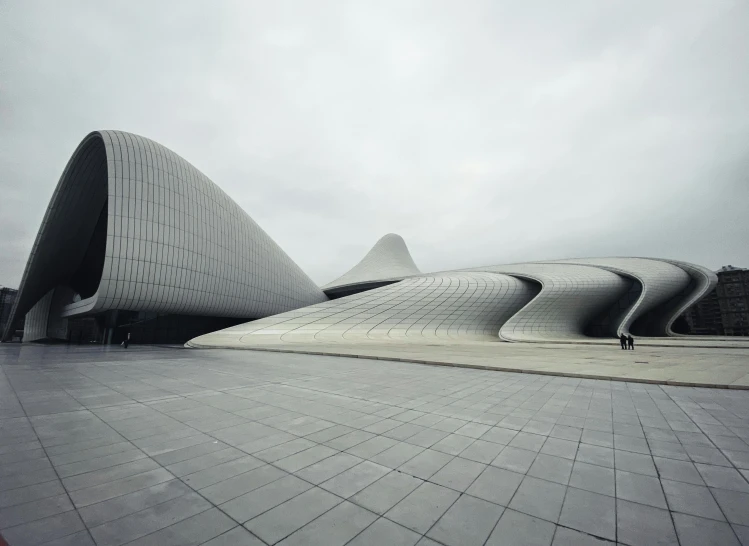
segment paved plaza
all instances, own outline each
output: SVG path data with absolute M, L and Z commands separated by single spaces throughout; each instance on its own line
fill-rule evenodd
M 204 340 L 209 337 L 223 348 L 275 351 L 305 354 L 318 354 L 401 361 L 525 373 L 560 375 L 571 377 L 706 387 L 749 389 L 749 339 L 703 341 L 699 339 L 676 339 L 638 340 L 634 351 L 622 351 L 617 340 L 598 340 L 585 343 L 503 343 L 499 342 L 405 343 L 390 340 L 352 343 L 298 342 L 263 343 L 254 336 L 245 336 L 238 342 L 226 339 L 220 331 L 188 342 L 193 346 L 207 348 Z
M 273 545 L 567 545 L 749 545 L 749 392 L 426 365 L 394 361 L 253 351 L 141 347 L 105 347 L 1 345 L 0 358 L 0 532 L 9 545 Z M 559 353 L 538 348 L 534 358 L 553 362 Z

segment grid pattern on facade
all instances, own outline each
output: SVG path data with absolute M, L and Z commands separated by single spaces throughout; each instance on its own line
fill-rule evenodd
M 340 277 L 323 286 L 324 290 L 361 283 L 393 279 L 398 280 L 411 276 L 421 274 L 413 260 L 403 238 L 396 234 L 388 234 L 383 236 L 356 266 Z
M 666 302 L 684 290 L 690 284 L 690 276 L 681 268 L 669 263 L 653 259 L 639 258 L 609 257 L 611 258 L 590 258 L 559 260 L 546 263 L 564 263 L 595 266 L 637 280 L 642 286 L 642 292 L 636 302 L 622 313 L 618 319 L 619 325 L 616 332 L 628 334 L 633 324 L 638 318 L 657 306 Z M 666 330 L 660 335 L 667 335 Z
M 506 322 L 499 331 L 500 338 L 509 341 L 547 341 L 585 338 L 585 329 L 591 320 L 617 301 L 628 289 L 629 283 L 619 275 L 599 268 L 575 265 L 559 264 L 532 264 L 482 267 L 481 270 L 532 279 L 542 285 L 541 292 L 527 305 Z
M 422 342 L 427 339 L 444 340 L 470 339 L 496 341 L 501 325 L 532 299 L 539 289 L 532 283 L 505 275 L 465 272 L 448 275 L 416 277 L 373 290 L 319 304 L 224 330 L 210 335 L 211 343 L 224 337 L 248 343 L 278 342 L 398 340 Z M 201 338 L 192 341 L 198 346 Z
M 66 281 L 80 264 L 102 207 L 107 206 L 106 250 L 98 289 L 93 296 L 71 304 L 68 315 L 115 309 L 247 318 L 262 317 L 327 300 L 320 289 L 246 213 L 201 172 L 170 150 L 146 138 L 118 131 L 98 131 L 87 136 L 73 155 L 54 193 L 28 261 L 12 316 L 23 315 L 48 292 Z
M 109 181 L 108 211 L 111 229 L 107 233 L 106 256 L 96 309 L 116 309 L 186 313 L 233 317 L 261 317 L 326 300 L 320 290 L 265 232 L 225 193 L 185 160 L 161 145 L 140 136 L 114 131 L 102 131 L 107 150 Z

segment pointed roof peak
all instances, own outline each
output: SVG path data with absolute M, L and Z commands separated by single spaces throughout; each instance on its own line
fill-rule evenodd
M 389 280 L 399 280 L 403 278 L 421 273 L 412 258 L 404 240 L 399 234 L 389 233 L 379 239 L 361 261 L 345 274 L 324 286 L 323 289 L 331 289 L 337 287 L 361 283 Z

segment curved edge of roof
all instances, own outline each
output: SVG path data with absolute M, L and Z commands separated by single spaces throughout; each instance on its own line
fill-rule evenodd
M 630 334 L 630 330 L 637 319 L 643 316 L 649 311 L 677 296 L 679 292 L 686 289 L 692 277 L 682 268 L 668 261 L 656 258 L 626 257 L 602 257 L 600 258 L 581 258 L 557 260 L 548 263 L 569 263 L 583 265 L 592 265 L 635 280 L 641 285 L 642 291 L 637 300 L 633 302 L 622 316 L 617 330 L 618 334 Z
M 527 263 L 504 266 L 494 266 L 479 268 L 484 271 L 500 273 L 540 284 L 540 292 L 521 309 L 501 326 L 498 338 L 510 342 L 545 342 L 579 340 L 586 338 L 585 331 L 589 323 L 600 313 L 619 299 L 627 289 L 627 282 L 619 275 L 594 266 L 548 263 Z
M 675 337 L 687 337 L 687 335 L 678 333 L 672 330 L 673 325 L 677 318 L 706 296 L 714 289 L 718 282 L 718 277 L 716 273 L 702 266 L 682 261 L 662 259 L 682 269 L 690 276 L 694 284 L 694 288 L 685 295 L 681 300 L 677 302 L 666 324 L 666 332 L 668 336 Z
M 338 288 L 354 286 L 358 284 L 385 281 L 398 281 L 421 273 L 414 261 L 403 238 L 399 234 L 389 233 L 379 239 L 366 255 L 351 270 L 320 288 L 325 291 Z

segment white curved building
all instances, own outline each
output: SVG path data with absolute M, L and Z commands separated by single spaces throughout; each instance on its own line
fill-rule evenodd
M 237 340 L 243 343 L 323 342 L 360 342 L 393 340 L 422 342 L 426 340 L 441 341 L 469 340 L 496 341 L 500 326 L 532 300 L 539 290 L 532 283 L 506 275 L 480 272 L 455 272 L 450 274 L 441 274 L 413 277 L 396 283 L 230 328 L 202 337 L 216 341 L 222 338 L 226 341 Z M 190 343 L 200 344 L 199 338 Z
M 361 262 L 346 274 L 322 288 L 333 300 L 205 335 L 191 341 L 189 345 L 208 347 L 320 342 L 331 343 L 370 343 L 394 341 L 414 343 L 496 341 L 529 342 L 575 342 L 598 337 L 609 338 L 630 333 L 640 336 L 660 336 L 675 335 L 671 328 L 675 319 L 687 308 L 709 292 L 716 281 L 715 275 L 702 267 L 680 262 L 647 258 L 591 258 L 490 266 L 428 274 L 419 273 L 401 237 L 390 234 L 380 240 Z
M 123 321 L 108 315 L 110 335 L 108 341 L 115 341 L 147 314 L 151 321 L 159 315 L 248 319 L 263 317 L 328 300 L 321 290 L 233 200 L 191 164 L 160 144 L 139 136 L 119 131 L 94 131 L 82 141 L 67 164 L 51 200 L 30 254 L 10 319 L 27 314 L 24 341 L 67 337 L 69 318 L 88 316 L 102 317 L 109 312 L 118 312 Z M 182 319 L 190 323 L 194 331 L 194 319 Z
M 168 149 L 144 137 L 117 131 L 94 131 L 83 140 L 70 159 L 55 190 L 31 252 L 3 339 L 11 337 L 14 321 L 26 315 L 24 340 L 66 339 L 87 320 L 93 320 L 103 333 L 98 341 L 117 342 L 134 330 L 136 342 L 192 340 L 192 345 L 213 346 L 320 341 L 331 342 L 481 342 L 498 341 L 529 342 L 570 341 L 632 333 L 637 336 L 672 336 L 677 317 L 711 291 L 718 279 L 706 268 L 681 261 L 634 257 L 585 258 L 490 266 L 427 274 L 421 273 L 401 236 L 387 233 L 349 272 L 319 288 L 247 214 L 200 171 Z
M 403 238 L 399 235 L 390 233 L 380 238 L 373 247 L 356 266 L 340 277 L 321 287 L 329 297 L 339 297 L 390 284 L 421 273 L 414 262 Z

